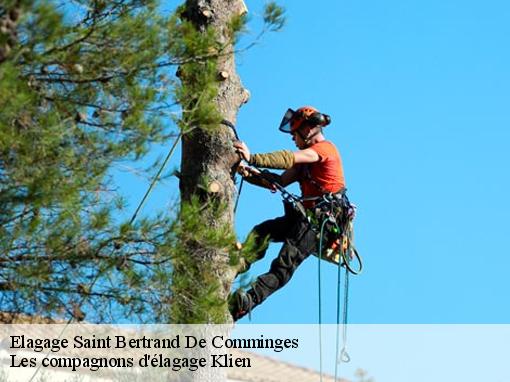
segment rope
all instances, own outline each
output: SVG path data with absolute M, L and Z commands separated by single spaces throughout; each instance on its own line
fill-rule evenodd
M 348 305 L 349 283 L 349 275 L 350 271 L 347 267 L 345 268 L 343 309 L 342 314 L 342 348 L 339 352 L 340 346 L 340 323 L 341 277 L 341 264 L 339 261 L 338 268 L 337 297 L 337 325 L 336 336 L 335 377 L 334 381 L 338 382 L 338 372 L 339 366 L 342 362 L 347 363 L 350 361 L 350 357 L 347 352 L 346 348 L 347 338 Z M 342 247 L 341 250 L 341 256 L 344 256 Z
M 163 170 L 172 156 L 176 148 L 178 143 L 184 134 L 181 131 L 178 136 L 174 142 L 165 159 L 151 183 L 145 194 L 136 209 L 131 219 L 130 220 L 129 225 L 131 225 L 135 220 L 138 214 L 142 208 L 145 202 L 159 178 Z
M 348 306 L 349 282 L 349 273 L 359 273 L 353 272 L 349 266 L 350 259 L 348 254 L 349 248 L 344 248 L 342 241 L 339 248 L 339 257 L 337 279 L 337 301 L 336 324 L 335 368 L 335 382 L 338 382 L 338 376 L 339 366 L 342 362 L 346 363 L 350 361 L 350 357 L 346 350 L 347 338 Z M 318 265 L 318 282 L 319 322 L 319 354 L 320 362 L 319 366 L 320 380 L 322 382 L 323 370 L 322 339 L 322 294 L 321 265 L 324 237 L 324 231 L 327 223 L 332 221 L 325 217 L 322 221 L 320 229 L 319 242 Z M 349 223 L 345 224 L 342 231 L 335 219 L 333 223 L 337 232 L 341 232 L 342 236 L 347 235 L 350 240 L 352 233 L 351 231 L 352 227 Z M 341 287 L 341 281 L 342 259 L 344 260 L 345 268 L 343 309 L 341 315 L 341 298 L 342 294 Z M 342 323 L 342 347 L 340 351 L 340 323 Z M 332 205 L 330 213 L 333 214 L 333 207 Z M 356 254 L 359 260 L 359 256 Z
M 235 203 L 233 212 L 235 216 L 237 209 L 238 205 L 244 182 L 244 178 L 241 177 L 241 179 L 237 195 Z
M 350 361 L 350 357 L 346 350 L 347 342 L 347 333 L 348 313 L 349 281 L 350 273 L 346 268 L 345 272 L 344 287 L 344 299 L 343 312 L 342 329 L 343 327 L 342 342 L 343 344 L 340 356 L 339 362 L 343 362 L 346 363 Z
M 225 119 L 222 119 L 222 121 L 220 123 L 226 126 L 231 128 L 234 133 L 236 139 L 239 140 L 240 140 L 235 126 L 233 123 Z
M 337 319 L 336 334 L 336 338 L 335 369 L 335 377 L 334 381 L 337 382 L 338 374 L 338 370 L 339 362 L 338 364 L 339 354 L 339 327 L 338 323 L 340 322 L 340 309 L 341 283 L 340 284 L 341 276 L 341 265 L 342 253 L 340 253 L 337 276 L 337 314 L 336 321 Z M 339 251 L 343 252 L 342 246 Z
M 323 371 L 322 367 L 323 363 L 322 348 L 322 297 L 321 282 L 321 265 L 323 245 L 324 229 L 328 220 L 327 219 L 323 219 L 320 230 L 318 261 L 318 293 L 319 315 L 319 358 L 320 362 L 319 364 L 320 382 L 322 382 Z

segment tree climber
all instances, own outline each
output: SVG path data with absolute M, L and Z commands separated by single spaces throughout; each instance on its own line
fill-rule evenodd
M 315 202 L 325 194 L 335 194 L 344 192 L 345 184 L 341 159 L 335 145 L 324 137 L 322 129 L 331 122 L 330 117 L 309 106 L 305 106 L 296 110 L 288 109 L 279 127 L 281 131 L 291 134 L 298 151 L 282 150 L 264 154 L 251 154 L 245 142 L 235 141 L 234 146 L 242 158 L 250 165 L 260 168 L 282 169 L 286 170 L 280 175 L 266 172 L 261 176 L 260 172 L 254 168 L 241 164 L 238 170 L 249 183 L 274 190 L 274 186 L 268 179 L 272 180 L 284 187 L 294 182 L 299 182 L 303 206 L 308 210 L 313 209 Z M 297 267 L 312 253 L 317 253 L 317 233 L 312 231 L 306 217 L 297 211 L 287 201 L 284 215 L 264 222 L 254 227 L 252 233 L 255 234 L 257 249 L 256 260 L 263 258 L 270 242 L 280 242 L 284 243 L 277 257 L 272 261 L 269 272 L 259 276 L 248 291 L 238 290 L 231 295 L 229 307 L 235 322 L 263 302 L 270 295 L 282 287 L 289 281 Z M 243 271 L 248 270 L 249 263 Z

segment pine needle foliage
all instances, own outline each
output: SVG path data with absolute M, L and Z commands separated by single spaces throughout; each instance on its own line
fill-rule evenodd
M 286 10 L 275 2 L 271 1 L 266 4 L 265 6 L 263 18 L 264 22 L 267 27 L 269 31 L 275 31 L 273 32 L 280 31 L 284 27 L 286 20 L 284 15 Z
M 167 29 L 171 34 L 169 38 L 169 46 L 170 54 L 181 62 L 177 74 L 181 81 L 174 87 L 174 98 L 182 107 L 182 115 L 180 119 L 180 128 L 186 132 L 191 132 L 194 127 L 198 127 L 203 130 L 210 131 L 217 130 L 221 117 L 217 110 L 213 101 L 218 92 L 217 79 L 217 63 L 218 55 L 227 47 L 218 42 L 213 28 L 209 27 L 204 33 L 196 29 L 194 25 L 183 17 L 181 8 L 169 21 Z
M 0 311 L 100 322 L 134 321 L 155 322 L 188 322 L 192 312 L 192 322 L 224 322 L 227 301 L 216 296 L 224 266 L 193 261 L 210 247 L 225 252 L 228 267 L 236 267 L 254 249 L 248 244 L 241 252 L 232 247 L 236 236 L 228 223 L 206 228 L 200 224 L 202 213 L 219 214 L 228 206 L 217 200 L 191 198 L 176 209 L 139 218 L 133 222 L 118 218 L 126 205 L 111 173 L 117 164 L 143 159 L 153 145 L 165 143 L 178 132 L 185 136 L 199 129 L 212 135 L 217 134 L 221 118 L 214 102 L 217 93 L 217 59 L 234 52 L 228 48 L 245 28 L 246 19 L 241 17 L 230 22 L 231 41 L 219 43 L 213 30 L 197 31 L 182 15 L 182 7 L 168 17 L 160 14 L 156 0 L 81 0 L 65 2 L 54 0 L 6 0 L 0 6 Z M 189 306 L 173 304 L 174 290 L 187 291 L 195 303 Z M 184 251 L 183 242 L 195 244 L 196 252 Z M 279 17 L 270 17 L 265 21 L 274 22 Z
M 204 224 L 200 218 L 204 213 L 213 214 L 217 221 L 221 221 L 226 205 L 214 200 L 205 203 L 195 196 L 182 205 L 178 221 L 172 231 L 176 238 L 172 253 L 173 274 L 172 272 L 172 290 L 179 291 L 181 297 L 171 304 L 170 318 L 174 322 L 191 324 L 208 323 L 225 323 L 225 311 L 227 307 L 227 300 L 221 297 L 218 292 L 222 287 L 221 283 L 224 275 L 232 269 L 237 270 L 244 269 L 244 263 L 253 261 L 257 249 L 254 236 L 250 235 L 240 249 L 235 246 L 236 236 L 232 226 L 227 223 L 219 224 L 213 228 Z M 217 253 L 218 251 L 230 260 L 226 263 L 218 263 L 209 257 L 209 253 Z
M 179 299 L 171 305 L 171 316 L 174 322 L 182 322 L 191 324 L 198 323 L 223 323 L 226 301 L 218 297 L 217 291 L 220 287 L 221 276 L 227 269 L 222 269 L 211 258 L 207 259 L 209 252 L 218 250 L 228 255 L 233 249 L 233 243 L 235 243 L 235 234 L 229 224 L 222 224 L 214 229 L 204 224 L 201 219 L 196 218 L 206 211 L 219 219 L 223 212 L 224 206 L 217 202 L 211 201 L 205 204 L 194 196 L 190 201 L 183 204 L 180 213 L 179 222 L 176 233 L 179 238 L 178 245 L 174 248 L 172 262 L 174 266 L 172 282 L 172 289 L 180 293 Z
M 165 56 L 165 21 L 157 14 L 155 1 L 128 0 L 115 2 L 84 0 L 66 3 L 39 0 L 4 2 L 0 9 L 0 17 L 17 11 L 16 39 L 6 59 L 0 65 L 0 222 L 0 310 L 20 313 L 82 318 L 88 312 L 87 320 L 110 321 L 118 317 L 142 317 L 153 310 L 164 296 L 146 287 L 146 281 L 155 276 L 154 265 L 167 261 L 171 217 L 160 215 L 130 225 L 118 221 L 116 211 L 123 206 L 110 176 L 111 167 L 121 160 L 134 160 L 143 156 L 152 143 L 166 141 L 169 131 L 163 128 L 161 115 L 153 111 L 169 97 L 158 62 Z

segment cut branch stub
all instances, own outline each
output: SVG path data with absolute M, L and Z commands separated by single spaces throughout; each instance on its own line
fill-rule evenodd
M 200 11 L 202 15 L 203 16 L 208 19 L 212 17 L 213 15 L 213 14 L 210 10 L 206 9 L 203 9 Z
M 213 181 L 209 183 L 208 187 L 208 191 L 211 193 L 218 193 L 221 191 L 222 187 L 220 183 L 216 181 Z
M 235 5 L 235 14 L 240 15 L 244 15 L 248 13 L 248 9 L 244 1 L 243 0 L 239 0 Z
M 78 122 L 85 122 L 87 118 L 85 113 L 77 112 L 75 116 L 75 121 Z
M 79 64 L 74 64 L 72 67 L 73 71 L 79 74 L 82 74 L 83 72 L 83 66 Z
M 81 309 L 79 305 L 75 303 L 72 308 L 72 314 L 75 319 L 80 322 L 84 320 L 85 318 L 85 314 Z
M 218 72 L 218 79 L 221 81 L 223 81 L 229 78 L 229 73 L 226 71 L 222 71 Z
M 246 104 L 249 100 L 251 96 L 251 95 L 250 91 L 248 89 L 244 88 L 242 92 L 243 93 L 242 96 L 243 103 Z

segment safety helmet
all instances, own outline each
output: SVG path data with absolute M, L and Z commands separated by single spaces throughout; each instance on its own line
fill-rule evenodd
M 309 106 L 301 107 L 295 111 L 289 108 L 284 115 L 279 127 L 279 130 L 286 133 L 292 133 L 297 130 L 302 126 L 307 125 L 311 127 L 319 126 L 323 127 L 328 125 L 331 121 L 330 116 L 319 112 L 318 110 L 313 107 Z

